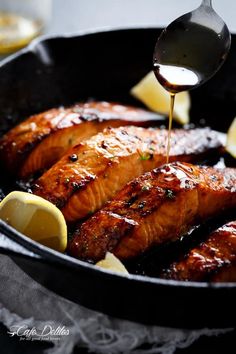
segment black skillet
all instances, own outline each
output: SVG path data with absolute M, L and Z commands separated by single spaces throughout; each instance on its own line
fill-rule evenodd
M 160 31 L 159 29 L 128 29 L 78 35 L 74 37 L 56 37 L 34 42 L 30 47 L 2 63 L 0 67 L 0 128 L 2 133 L 21 120 L 33 113 L 63 104 L 67 105 L 90 97 L 127 103 L 135 103 L 129 94 L 129 89 L 151 70 L 153 49 Z M 113 316 L 143 323 L 174 327 L 196 328 L 205 327 L 230 327 L 236 324 L 236 283 L 219 284 L 167 281 L 152 277 L 136 275 L 124 276 L 101 270 L 93 266 L 56 252 L 30 240 L 0 221 L 0 251 L 8 255 L 26 272 L 34 279 L 56 293 L 77 303 Z M 225 132 L 236 113 L 236 37 L 233 35 L 231 52 L 221 71 L 207 84 L 191 92 L 192 100 L 191 118 L 194 123 L 200 124 L 205 120 L 208 126 Z M 5 193 L 13 187 L 3 168 L 0 174 L 2 179 L 0 185 Z

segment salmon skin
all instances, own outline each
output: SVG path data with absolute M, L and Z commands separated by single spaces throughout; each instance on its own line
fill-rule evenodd
M 157 114 L 141 109 L 114 103 L 102 102 L 89 102 L 77 104 L 69 108 L 57 108 L 32 116 L 9 131 L 0 141 L 0 158 L 4 163 L 8 170 L 17 175 L 21 178 L 25 178 L 50 167 L 63 156 L 66 151 L 75 144 L 96 134 L 109 126 L 116 127 L 124 125 L 137 125 L 144 126 L 161 119 Z
M 236 169 L 227 168 L 222 170 L 211 167 L 203 167 L 177 162 L 153 170 L 135 179 L 129 183 L 102 209 L 81 225 L 75 233 L 69 245 L 69 251 L 71 255 L 84 260 L 97 261 L 103 258 L 108 250 L 113 253 L 122 260 L 135 257 L 141 254 L 152 246 L 169 241 L 177 240 L 185 234 L 195 225 L 222 212 L 222 210 L 236 206 Z
M 68 222 L 75 222 L 90 215 L 99 209 L 130 181 L 134 178 L 161 165 L 166 162 L 166 146 L 167 130 L 153 129 L 148 129 L 130 126 L 132 127 L 109 128 L 88 140 L 75 146 L 60 160 L 40 178 L 36 182 L 33 188 L 34 193 L 48 200 L 61 209 L 65 217 Z M 217 133 L 208 129 L 203 129 L 185 130 L 177 129 L 172 132 L 171 148 L 170 153 L 170 161 L 175 161 L 177 160 L 191 162 L 198 160 L 201 157 L 206 156 L 213 151 L 218 150 L 221 146 L 217 137 Z
M 197 247 L 193 248 L 180 262 L 175 262 L 163 273 L 162 278 L 187 281 L 214 281 L 223 282 L 236 281 L 236 221 L 233 221 L 219 228 L 215 231 L 203 242 Z

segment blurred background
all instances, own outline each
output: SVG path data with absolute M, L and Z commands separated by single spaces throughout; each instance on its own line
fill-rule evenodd
M 193 9 L 200 5 L 201 0 L 65 0 L 53 0 L 52 21 L 48 30 L 49 33 L 69 32 L 75 32 L 79 30 L 94 28 L 114 27 L 141 26 L 162 26 L 167 24 L 180 15 Z M 213 0 L 213 4 L 215 9 L 227 23 L 231 30 L 236 32 L 236 0 Z
M 31 40 L 41 34 L 48 34 L 52 35 L 64 33 L 74 33 L 80 31 L 107 28 L 146 26 L 164 26 L 180 15 L 193 9 L 200 5 L 201 0 L 97 0 L 0 0 L 0 54 L 3 55 L 13 52 L 24 46 Z M 223 17 L 232 32 L 236 32 L 236 0 L 213 0 L 213 4 L 216 11 Z

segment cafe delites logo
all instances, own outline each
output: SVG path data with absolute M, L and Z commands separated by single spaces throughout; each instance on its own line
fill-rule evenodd
M 52 341 L 59 340 L 65 336 L 68 336 L 70 333 L 69 329 L 64 326 L 58 326 L 56 327 L 52 325 L 47 324 L 39 328 L 35 327 L 36 326 L 30 327 L 27 325 L 21 324 L 23 325 L 14 325 L 10 327 L 7 333 L 8 333 L 10 337 L 16 336 L 20 338 L 20 340 L 47 340 Z

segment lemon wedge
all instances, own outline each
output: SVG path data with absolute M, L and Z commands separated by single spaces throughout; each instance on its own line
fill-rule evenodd
M 40 197 L 26 192 L 14 191 L 7 195 L 0 203 L 0 218 L 6 222 L 14 228 L 35 241 L 61 252 L 65 251 L 67 244 L 67 226 L 63 215 L 59 209 L 51 203 Z
M 107 252 L 105 257 L 106 258 L 95 264 L 99 267 L 121 273 L 128 274 L 128 272 L 124 266 L 118 258 L 111 253 L 109 252 Z
M 157 80 L 153 72 L 150 72 L 136 85 L 132 88 L 130 92 L 133 96 L 141 101 L 151 110 L 167 116 L 169 115 L 170 103 L 170 95 L 161 85 Z M 175 104 L 173 118 L 179 123 L 183 125 L 189 123 L 189 113 L 191 102 L 189 93 L 186 91 L 177 94 L 175 100 Z
M 236 157 L 236 118 L 235 118 L 232 123 L 228 131 L 227 135 L 227 139 L 226 148 L 227 152 L 231 154 L 235 159 Z

